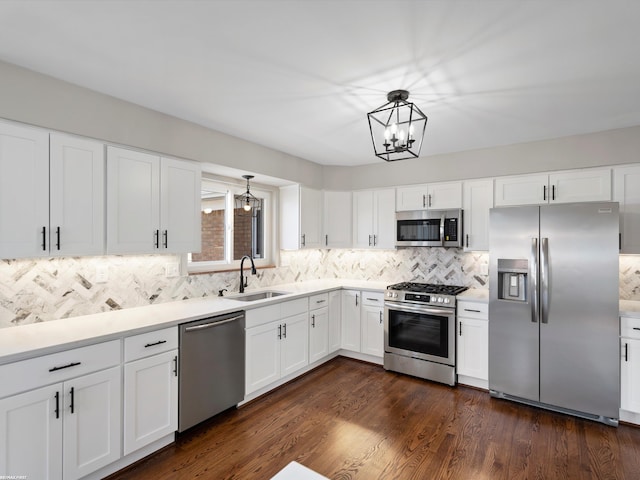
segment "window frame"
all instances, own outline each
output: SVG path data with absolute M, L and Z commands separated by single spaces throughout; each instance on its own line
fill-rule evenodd
M 246 192 L 246 185 L 208 177 L 203 175 L 202 182 L 207 184 L 207 188 L 214 188 L 225 195 L 225 247 L 224 260 L 216 261 L 203 261 L 195 262 L 191 260 L 191 252 L 184 255 L 187 273 L 192 274 L 236 270 L 240 268 L 240 260 L 233 260 L 234 209 L 235 197 Z M 251 184 L 251 193 L 257 197 L 263 199 L 263 212 L 264 258 L 254 259 L 255 266 L 258 268 L 273 267 L 275 262 L 275 223 L 276 193 L 275 189 L 265 185 L 257 184 Z

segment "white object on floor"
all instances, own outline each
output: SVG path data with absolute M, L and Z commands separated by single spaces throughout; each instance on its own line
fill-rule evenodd
M 328 480 L 327 478 L 300 464 L 294 461 L 292 461 L 283 469 L 270 479 L 273 480 Z

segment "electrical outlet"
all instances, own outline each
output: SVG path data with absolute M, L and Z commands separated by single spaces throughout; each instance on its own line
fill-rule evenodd
M 488 265 L 486 264 L 481 264 L 480 267 L 480 271 L 481 275 L 485 275 L 485 276 L 489 274 L 488 269 Z
M 173 262 L 165 264 L 165 275 L 167 278 L 178 277 L 180 274 L 180 264 L 177 262 Z
M 108 266 L 102 265 L 104 266 L 98 266 L 96 269 L 95 283 L 104 283 L 108 282 L 109 273 Z

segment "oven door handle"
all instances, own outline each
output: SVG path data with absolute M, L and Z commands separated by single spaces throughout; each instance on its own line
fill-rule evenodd
M 390 309 L 401 311 L 406 311 L 410 312 L 430 314 L 437 315 L 453 315 L 456 311 L 453 309 L 441 309 L 429 307 L 415 307 L 404 304 L 394 302 L 386 301 L 385 304 L 385 308 Z

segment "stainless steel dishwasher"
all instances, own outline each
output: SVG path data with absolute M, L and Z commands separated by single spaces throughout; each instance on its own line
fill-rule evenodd
M 181 324 L 179 332 L 180 363 L 179 390 L 179 412 L 178 431 L 181 432 L 237 404 L 244 399 L 245 379 L 245 313 L 241 311 Z

